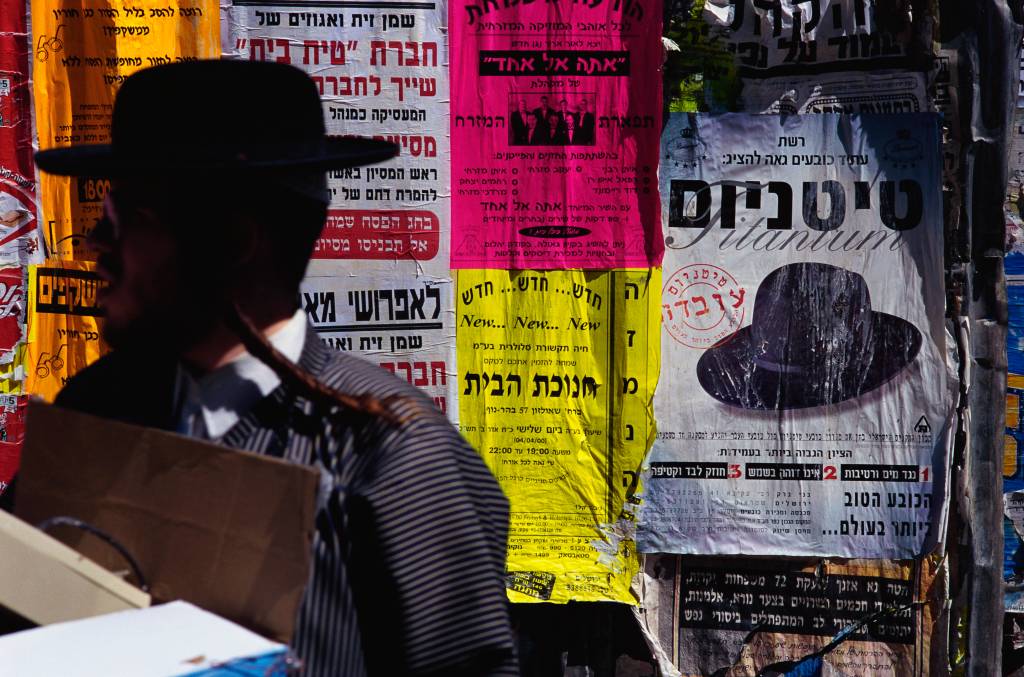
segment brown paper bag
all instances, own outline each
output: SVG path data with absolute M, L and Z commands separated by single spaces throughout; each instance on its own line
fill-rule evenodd
M 186 600 L 271 638 L 286 642 L 291 638 L 296 614 L 308 577 L 319 474 L 315 470 L 267 457 L 233 450 L 161 431 L 118 423 L 34 402 L 29 408 L 26 438 L 16 498 L 16 515 L 33 524 L 54 516 L 73 516 L 103 530 L 119 541 L 135 557 L 156 601 Z M 112 569 L 126 569 L 125 561 L 107 544 L 93 536 L 62 527 L 53 533 L 88 557 Z

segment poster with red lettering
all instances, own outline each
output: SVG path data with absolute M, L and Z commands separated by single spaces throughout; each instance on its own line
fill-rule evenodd
M 328 172 L 330 200 L 325 226 L 316 245 L 301 291 L 301 303 L 318 337 L 332 349 L 358 354 L 424 390 L 441 410 L 456 417 L 453 286 L 448 262 L 449 224 L 448 52 L 445 3 L 423 0 L 397 3 L 352 1 L 303 6 L 287 2 L 234 0 L 226 5 L 225 57 L 288 63 L 307 72 L 320 90 L 327 133 L 386 139 L 400 146 L 400 156 L 384 163 Z

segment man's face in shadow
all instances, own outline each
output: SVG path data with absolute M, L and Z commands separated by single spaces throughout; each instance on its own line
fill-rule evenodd
M 104 214 L 89 237 L 89 243 L 97 254 L 97 273 L 108 285 L 98 293 L 98 305 L 104 315 L 103 336 L 114 348 L 143 347 L 180 349 L 189 339 L 209 326 L 212 289 L 203 289 L 204 271 L 192 269 L 187 259 L 183 239 L 155 206 L 160 191 L 155 184 L 138 181 L 115 181 L 104 207 Z M 205 243 L 198 241 L 189 246 L 202 248 Z

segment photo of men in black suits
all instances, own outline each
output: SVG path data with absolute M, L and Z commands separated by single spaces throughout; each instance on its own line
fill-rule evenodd
M 596 141 L 595 126 L 595 116 L 592 110 L 595 99 L 594 93 L 566 93 L 557 100 L 557 108 L 551 106 L 552 95 L 517 92 L 510 94 L 510 111 L 508 121 L 509 145 L 574 146 L 594 145 Z
M 519 99 L 518 109 L 511 113 L 509 127 L 512 135 L 511 140 L 511 145 L 525 145 L 529 143 L 527 135 L 528 125 L 528 120 L 532 119 L 536 124 L 536 119 L 528 109 L 525 99 Z
M 550 140 L 546 131 L 547 127 L 541 127 L 536 116 L 531 114 L 528 119 L 527 124 L 527 130 L 522 145 L 548 145 Z
M 577 106 L 576 123 L 580 133 L 579 145 L 593 145 L 595 137 L 595 118 L 593 113 L 588 111 L 588 103 L 586 99 L 581 99 Z
M 540 101 L 540 105 L 534 109 L 533 113 L 537 119 L 538 126 L 543 134 L 550 139 L 555 130 L 552 129 L 550 124 L 549 119 L 553 111 L 548 104 L 548 96 L 541 96 Z
M 561 116 L 556 112 L 552 112 L 548 119 L 550 131 L 551 129 L 550 140 L 550 145 L 567 145 L 567 138 L 565 132 L 565 123 Z
M 566 145 L 584 145 L 584 136 L 581 129 L 576 122 L 577 118 L 574 114 L 569 114 L 564 119 L 564 137 Z

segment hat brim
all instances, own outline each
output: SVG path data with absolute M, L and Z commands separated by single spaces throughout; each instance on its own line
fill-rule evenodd
M 205 157 L 168 159 L 155 153 L 149 156 L 117 154 L 111 144 L 90 144 L 50 149 L 35 154 L 37 166 L 44 172 L 57 175 L 111 178 L 146 175 L 163 175 L 182 172 L 239 172 L 270 173 L 298 169 L 329 170 L 373 164 L 393 158 L 399 154 L 399 148 L 396 144 L 383 140 L 354 137 L 332 137 L 328 136 L 316 153 L 284 157 L 254 159 L 245 157 L 235 157 L 215 160 Z
M 869 355 L 822 355 L 821 359 L 831 360 L 811 377 L 805 373 L 780 371 L 763 367 L 757 364 L 758 353 L 763 349 L 752 339 L 752 326 L 747 326 L 704 352 L 696 365 L 699 384 L 710 396 L 725 404 L 752 410 L 790 410 L 832 405 L 858 397 L 879 387 L 893 378 L 915 359 L 921 348 L 922 338 L 920 331 L 909 322 L 898 317 L 874 311 Z

